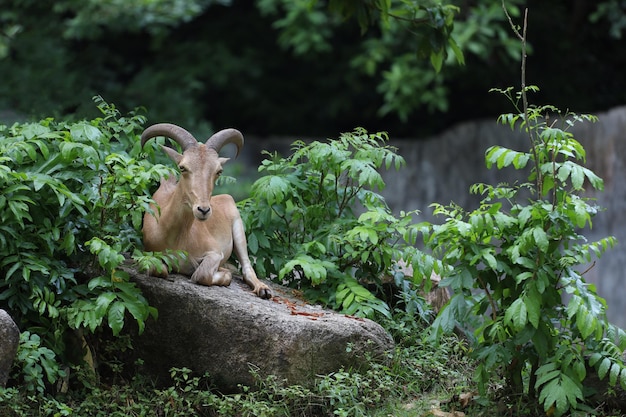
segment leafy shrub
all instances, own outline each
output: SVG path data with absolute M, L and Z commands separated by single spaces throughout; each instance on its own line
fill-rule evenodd
M 41 338 L 40 354 L 47 348 L 62 362 L 68 359 L 65 336 L 72 329 L 86 329 L 92 332 L 105 322 L 115 335 L 121 332 L 127 312 L 137 322 L 141 331 L 148 316 L 156 314 L 129 278 L 119 267 L 125 259 L 123 253 L 134 253 L 138 257 L 151 257 L 139 252 L 141 219 L 151 200 L 149 186 L 171 172 L 164 165 L 154 164 L 154 152 L 150 149 L 142 156 L 136 133 L 146 119 L 134 113 L 123 118 L 113 106 L 96 97 L 102 117 L 90 121 L 66 122 L 45 119 L 40 122 L 0 126 L 0 277 L 0 306 L 8 309 L 23 331 L 27 329 L 31 342 Z M 23 377 L 27 379 L 32 368 L 28 362 L 21 362 Z M 48 381 L 52 383 L 58 374 L 48 372 L 51 366 L 45 366 Z M 44 363 L 49 364 L 56 359 L 46 354 Z M 38 389 L 43 385 L 33 380 L 32 386 Z M 22 353 L 29 347 L 22 343 Z
M 379 285 L 384 274 L 393 275 L 397 261 L 402 260 L 415 266 L 415 282 L 421 282 L 421 273 L 429 265 L 423 265 L 425 258 L 412 245 L 417 235 L 417 226 L 412 223 L 415 212 L 401 212 L 399 218 L 392 215 L 383 198 L 372 189 L 384 189 L 384 183 L 377 169 L 403 166 L 404 159 L 385 143 L 388 137 L 383 133 L 369 134 L 363 129 L 357 129 L 325 143 L 316 141 L 309 144 L 297 140 L 293 145 L 293 153 L 286 159 L 270 153 L 258 170 L 267 173 L 253 184 L 250 198 L 240 204 L 248 235 L 248 245 L 257 273 L 283 284 L 302 289 L 308 299 L 328 305 L 345 313 L 371 316 L 376 312 L 389 316 L 389 305 L 366 288 L 366 284 Z
M 20 334 L 20 341 L 19 352 L 17 356 L 17 361 L 22 363 L 22 372 L 24 379 L 24 383 L 28 391 L 37 391 L 43 394 L 45 387 L 44 382 L 53 383 L 60 377 L 65 376 L 65 372 L 61 370 L 56 360 L 56 355 L 52 350 L 41 346 L 41 341 L 39 336 L 26 331 Z
M 499 120 L 514 129 L 519 127 L 528 134 L 530 149 L 526 152 L 495 146 L 488 149 L 485 158 L 488 167 L 524 169 L 530 165 L 527 183 L 511 185 L 474 184 L 470 191 L 483 196 L 479 209 L 467 211 L 457 205 L 443 206 L 435 203 L 435 213 L 445 217 L 445 223 L 428 228 L 426 242 L 450 269 L 441 284 L 452 288 L 454 295 L 433 324 L 436 333 L 452 329 L 459 322 L 469 331 L 473 330 L 474 356 L 480 360 L 476 375 L 483 390 L 496 371 L 506 375 L 510 386 L 516 392 L 527 392 L 533 398 L 536 394 L 546 410 L 558 416 L 578 407 L 585 398 L 583 383 L 588 372 L 587 365 L 595 367 L 601 379 L 608 376 L 612 386 L 619 382 L 626 388 L 626 369 L 621 353 L 626 346 L 626 333 L 608 322 L 606 315 L 606 303 L 583 278 L 585 265 L 614 245 L 614 238 L 609 237 L 590 243 L 578 231 L 588 225 L 599 210 L 591 200 L 580 195 L 587 186 L 601 190 L 604 182 L 584 165 L 585 151 L 568 130 L 575 122 L 595 120 L 591 115 L 562 114 L 552 106 L 527 106 L 526 92 L 537 90 L 532 85 L 514 96 L 512 89 L 500 90 L 516 107 L 519 113 L 502 115 Z M 546 115 L 558 114 L 558 119 L 551 122 Z
M 526 183 L 518 184 L 474 184 L 469 191 L 483 196 L 480 207 L 469 212 L 456 205 L 445 206 L 434 204 L 436 214 L 445 216 L 444 224 L 424 227 L 426 245 L 440 255 L 448 268 L 447 277 L 440 284 L 454 289 L 454 295 L 433 323 L 433 334 L 438 335 L 461 322 L 473 342 L 473 354 L 479 360 L 476 375 L 482 394 L 495 373 L 504 376 L 514 394 L 526 393 L 532 401 L 537 399 L 548 415 L 560 416 L 570 411 L 585 408 L 584 399 L 592 393 L 582 385 L 593 366 L 600 379 L 607 377 L 611 386 L 619 384 L 626 389 L 626 368 L 622 354 L 626 346 L 626 332 L 610 323 L 606 315 L 606 303 L 584 279 L 587 265 L 615 244 L 613 236 L 589 243 L 580 231 L 591 224 L 599 209 L 592 200 L 583 196 L 586 187 L 603 190 L 603 180 L 584 166 L 585 150 L 569 130 L 575 123 L 596 121 L 595 116 L 564 113 L 551 105 L 537 106 L 529 104 L 527 94 L 538 90 L 537 86 L 526 86 L 526 39 L 527 21 L 525 17 L 522 33 L 511 21 L 511 26 L 522 45 L 522 89 L 515 94 L 512 88 L 491 90 L 501 93 L 511 102 L 517 113 L 502 114 L 498 120 L 512 129 L 519 129 L 527 135 L 529 147 L 528 151 L 517 151 L 501 146 L 489 147 L 485 157 L 487 167 L 525 169 L 530 164 Z

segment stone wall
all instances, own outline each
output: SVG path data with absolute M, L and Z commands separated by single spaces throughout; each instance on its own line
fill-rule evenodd
M 478 206 L 479 198 L 469 194 L 469 186 L 478 182 L 494 184 L 524 180 L 524 176 L 511 168 L 499 171 L 495 168 L 488 170 L 485 165 L 484 154 L 488 147 L 497 144 L 520 150 L 528 150 L 527 137 L 520 133 L 512 132 L 508 127 L 499 125 L 493 120 L 467 122 L 451 128 L 439 135 L 423 140 L 404 140 L 392 139 L 391 143 L 406 160 L 407 164 L 400 172 L 388 171 L 383 173 L 387 187 L 382 193 L 394 212 L 419 209 L 424 220 L 436 222 L 428 205 L 434 202 L 445 204 L 454 202 L 469 210 Z M 590 241 L 611 235 L 618 239 L 618 245 L 603 256 L 586 275 L 587 280 L 596 284 L 599 294 L 607 300 L 609 318 L 616 324 L 626 328 L 626 292 L 621 285 L 622 271 L 626 271 L 626 228 L 624 224 L 626 217 L 626 105 L 598 115 L 598 123 L 577 124 L 572 131 L 587 151 L 587 167 L 591 169 L 605 181 L 605 192 L 589 192 L 588 197 L 597 198 L 598 205 L 607 209 L 597 215 L 592 228 L 583 232 Z M 261 159 L 261 150 L 277 151 L 284 155 L 288 154 L 292 139 L 261 138 L 247 137 L 243 155 L 251 159 L 245 163 L 252 167 L 257 167 Z

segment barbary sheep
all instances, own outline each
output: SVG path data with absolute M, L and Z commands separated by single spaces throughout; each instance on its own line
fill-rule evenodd
M 186 130 L 173 124 L 163 123 L 147 127 L 140 138 L 142 148 L 150 138 L 162 136 L 172 139 L 182 147 L 182 155 L 170 147 L 162 146 L 163 151 L 178 165 L 180 176 L 178 183 L 175 178 L 161 179 L 160 186 L 153 196 L 156 206 L 152 206 L 152 213 L 147 212 L 144 216 L 143 231 L 143 243 L 147 251 L 183 250 L 189 254 L 188 260 L 180 264 L 175 272 L 190 275 L 193 282 L 209 286 L 213 285 L 228 286 L 231 281 L 231 272 L 224 266 L 234 249 L 240 264 L 244 281 L 259 297 L 267 299 L 272 296 L 270 288 L 258 279 L 249 259 L 243 223 L 233 198 L 226 194 L 212 196 L 215 182 L 222 172 L 222 165 L 230 159 L 218 156 L 218 151 L 227 144 L 236 144 L 238 155 L 243 145 L 243 136 L 237 129 L 224 129 L 214 134 L 204 144 L 199 142 Z M 163 271 L 150 270 L 150 274 L 165 277 L 169 273 L 164 266 Z

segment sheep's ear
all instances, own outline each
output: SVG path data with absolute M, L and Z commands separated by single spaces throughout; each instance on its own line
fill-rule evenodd
M 220 156 L 219 161 L 222 166 L 231 159 L 229 158 L 221 157 Z
M 175 150 L 166 146 L 161 146 L 163 151 L 167 154 L 169 158 L 173 160 L 176 164 L 179 164 L 183 156 Z

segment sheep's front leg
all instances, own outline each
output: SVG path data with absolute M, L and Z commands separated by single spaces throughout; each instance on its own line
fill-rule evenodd
M 244 282 L 252 289 L 255 294 L 264 299 L 268 299 L 272 297 L 272 294 L 270 288 L 259 280 L 253 268 L 252 268 L 247 249 L 247 242 L 242 220 L 238 217 L 233 223 L 233 241 L 234 249 L 241 267 Z
M 231 272 L 224 268 L 219 268 L 224 256 L 222 253 L 214 252 L 207 252 L 201 259 L 199 264 L 191 277 L 192 282 L 208 286 L 218 285 L 219 286 L 229 286 L 232 278 Z

